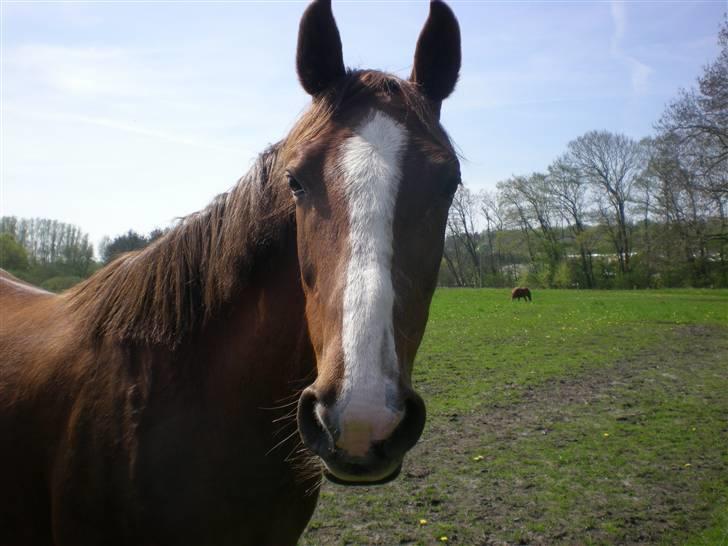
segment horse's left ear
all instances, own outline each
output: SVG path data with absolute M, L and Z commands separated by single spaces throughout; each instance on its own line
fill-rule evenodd
M 438 112 L 441 101 L 448 97 L 454 89 L 458 79 L 461 62 L 461 42 L 459 25 L 455 16 L 450 8 L 443 2 L 439 0 L 431 0 L 429 16 L 418 39 L 412 73 L 410 79 L 421 87 L 423 94 L 433 102 Z
M 337 80 L 344 76 L 346 72 L 343 60 L 342 44 L 337 26 L 331 8 L 331 0 L 314 0 L 303 13 L 299 28 L 296 62 L 298 77 L 305 91 L 311 95 L 316 95 L 326 90 Z

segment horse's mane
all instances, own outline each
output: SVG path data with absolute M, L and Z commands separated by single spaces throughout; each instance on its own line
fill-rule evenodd
M 233 292 L 246 279 L 256 255 L 280 235 L 276 232 L 291 214 L 292 208 L 276 201 L 277 192 L 269 184 L 271 170 L 275 163 L 279 145 L 274 145 L 261 154 L 247 174 L 243 176 L 231 191 L 217 196 L 206 208 L 184 218 L 166 234 L 142 250 L 124 254 L 65 295 L 71 307 L 88 325 L 92 333 L 162 343 L 179 341 L 180 336 L 204 322 Z
M 294 206 L 287 189 L 282 172 L 297 144 L 315 139 L 346 103 L 382 94 L 398 95 L 406 107 L 444 144 L 450 145 L 433 112 L 414 84 L 377 71 L 350 71 L 333 90 L 315 98 L 284 141 L 270 147 L 258 157 L 250 171 L 227 193 L 217 196 L 205 209 L 184 218 L 166 234 L 142 250 L 123 255 L 82 283 L 65 293 L 64 297 L 73 313 L 86 324 L 91 335 L 175 345 L 187 334 L 203 324 L 248 281 L 250 272 L 260 251 L 275 244 L 293 218 Z

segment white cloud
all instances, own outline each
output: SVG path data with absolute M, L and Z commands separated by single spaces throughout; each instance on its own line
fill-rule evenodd
M 627 20 L 626 5 L 623 0 L 611 0 L 610 6 L 612 18 L 614 25 L 614 33 L 611 40 L 610 51 L 613 57 L 623 63 L 628 69 L 630 73 L 630 80 L 633 93 L 637 95 L 643 95 L 647 93 L 649 86 L 649 79 L 654 70 L 651 67 L 632 56 L 626 53 L 622 49 L 622 41 L 625 35 L 627 27 Z
M 611 0 L 610 9 L 615 28 L 611 44 L 611 50 L 614 55 L 618 55 L 619 44 L 623 38 L 626 26 L 626 11 L 624 2 L 620 0 Z
M 639 95 L 643 95 L 647 93 L 649 86 L 649 78 L 653 71 L 651 67 L 643 63 L 632 57 L 627 56 L 625 60 L 630 68 L 632 87 L 634 92 Z

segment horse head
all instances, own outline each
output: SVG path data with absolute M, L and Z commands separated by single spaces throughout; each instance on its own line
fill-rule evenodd
M 454 90 L 460 67 L 460 36 L 457 20 L 446 4 L 434 0 L 417 44 L 411 76 L 406 80 L 377 71 L 345 69 L 339 33 L 328 1 L 317 0 L 307 7 L 300 24 L 297 54 L 297 73 L 302 86 L 312 97 L 311 109 L 302 116 L 282 145 L 282 163 L 295 207 L 296 238 L 309 334 L 316 358 L 317 378 L 300 396 L 297 418 L 300 435 L 305 445 L 323 461 L 328 479 L 345 484 L 367 484 L 388 482 L 399 473 L 404 455 L 417 442 L 425 423 L 425 404 L 410 384 L 414 357 L 423 335 L 442 256 L 448 208 L 460 181 L 459 159 L 439 120 L 441 102 Z

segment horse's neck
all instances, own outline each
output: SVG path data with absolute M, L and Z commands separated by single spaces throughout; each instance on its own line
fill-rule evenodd
M 200 349 L 200 356 L 209 355 L 212 361 L 207 364 L 209 374 L 207 380 L 211 386 L 221 392 L 233 389 L 229 394 L 234 397 L 242 396 L 251 404 L 275 404 L 313 380 L 314 360 L 305 322 L 305 306 L 295 245 L 295 238 L 291 235 L 271 252 L 261 264 L 255 267 L 248 283 L 231 301 L 226 312 L 206 327 Z M 244 392 L 239 392 L 242 384 Z

